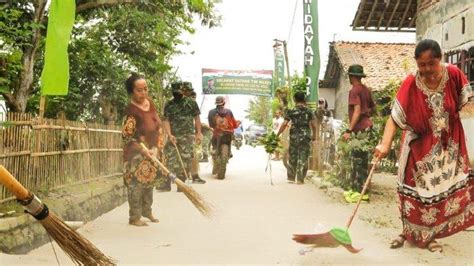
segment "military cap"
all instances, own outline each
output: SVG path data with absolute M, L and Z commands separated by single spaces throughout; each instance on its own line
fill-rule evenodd
M 182 82 L 182 86 L 184 90 L 191 91 L 193 91 L 194 90 L 192 86 L 192 83 L 190 82 Z
M 177 91 L 181 90 L 183 86 L 183 82 L 174 82 L 172 83 L 171 84 L 171 88 L 173 92 L 176 91 Z

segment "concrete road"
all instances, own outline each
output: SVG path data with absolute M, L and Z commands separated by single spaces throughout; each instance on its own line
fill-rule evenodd
M 217 215 L 212 221 L 202 217 L 187 200 L 184 195 L 175 192 L 155 193 L 153 206 L 156 216 L 162 221 L 158 224 L 149 223 L 149 227 L 134 227 L 128 225 L 128 205 L 124 204 L 81 228 L 80 232 L 97 245 L 103 252 L 116 259 L 121 265 L 158 264 L 262 264 L 308 265 L 331 264 L 443 264 L 471 264 L 474 260 L 472 250 L 474 238 L 471 232 L 462 232 L 463 236 L 456 235 L 444 241 L 445 253 L 435 254 L 412 247 L 395 250 L 388 249 L 389 239 L 398 234 L 398 229 L 390 228 L 376 228 L 368 223 L 356 218 L 351 229 L 354 246 L 364 248 L 359 254 L 352 254 L 341 248 L 316 249 L 305 255 L 300 255 L 298 251 L 304 247 L 291 241 L 292 233 L 310 233 L 329 229 L 334 226 L 344 226 L 353 206 L 338 203 L 310 184 L 300 185 L 286 183 L 286 171 L 280 162 L 272 162 L 274 186 L 270 185 L 269 175 L 265 170 L 267 156 L 261 147 L 253 148 L 245 145 L 241 151 L 234 151 L 234 158 L 230 161 L 227 179 L 218 181 L 211 176 L 211 164 L 201 164 L 201 176 L 209 182 L 204 185 L 192 185 L 218 208 Z M 27 254 L 19 256 L 0 254 L 0 265 L 29 265 L 36 264 L 53 265 L 57 264 L 51 245 L 47 244 Z M 56 247 L 61 265 L 68 265 L 72 262 Z M 361 208 L 368 209 L 375 207 L 365 203 Z M 394 202 L 392 208 L 396 209 L 398 205 Z

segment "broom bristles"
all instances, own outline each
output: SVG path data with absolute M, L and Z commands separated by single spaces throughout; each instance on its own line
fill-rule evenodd
M 75 263 L 79 265 L 115 265 L 114 260 L 104 254 L 93 244 L 77 232 L 73 230 L 54 214 L 50 212 L 46 218 L 40 221 L 49 235 L 54 239 L 59 246 L 73 261 Z
M 333 248 L 340 246 L 342 246 L 352 253 L 358 253 L 363 249 L 358 249 L 353 247 L 352 245 L 346 244 L 340 242 L 336 239 L 328 232 L 324 233 L 318 234 L 294 234 L 292 239 L 300 244 L 311 245 L 316 248 L 322 247 Z
M 182 181 L 181 180 L 176 178 L 174 181 L 176 184 L 179 190 L 183 192 L 186 197 L 187 197 L 203 216 L 210 218 L 213 216 L 213 206 L 208 202 L 196 191 L 191 187 L 187 185 Z
M 323 233 L 321 234 L 297 234 L 293 235 L 293 240 L 299 243 L 308 245 L 312 245 L 316 247 L 336 247 L 340 245 L 341 244 L 328 233 Z

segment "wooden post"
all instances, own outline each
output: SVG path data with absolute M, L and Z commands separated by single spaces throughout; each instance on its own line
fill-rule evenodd
M 35 157 L 32 162 L 33 166 L 33 173 L 35 182 L 33 183 L 35 184 L 34 188 L 37 189 L 41 186 L 42 182 L 41 177 L 42 179 L 40 168 L 41 160 L 39 157 Z M 33 151 L 37 153 L 41 152 L 41 136 L 42 130 L 40 129 L 35 129 L 34 128 L 33 133 L 35 137 L 35 147 L 30 147 L 34 149 Z M 40 96 L 39 117 L 39 121 L 38 119 L 39 124 L 43 124 L 44 115 L 45 107 L 46 96 L 42 95 Z
M 46 96 L 42 95 L 40 97 L 39 115 L 39 117 L 41 122 L 44 117 L 45 107 Z
M 287 49 L 287 42 L 285 41 L 283 41 L 284 49 L 284 53 L 286 68 L 287 73 L 288 85 L 290 92 L 292 91 L 291 80 L 289 64 L 288 54 Z M 290 98 L 292 98 L 292 95 L 290 95 Z
M 317 129 L 316 140 L 317 148 L 318 148 L 316 156 L 317 163 L 316 168 L 318 170 L 318 174 L 321 178 L 323 175 L 323 170 L 324 166 L 322 162 L 323 158 L 322 153 L 323 152 L 325 148 L 322 142 L 321 134 L 323 133 L 322 126 L 322 121 L 319 119 L 317 119 L 317 123 L 316 127 Z

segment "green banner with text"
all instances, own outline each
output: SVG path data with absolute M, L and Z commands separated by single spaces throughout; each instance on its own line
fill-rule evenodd
M 315 107 L 318 100 L 318 86 L 320 65 L 318 23 L 318 0 L 303 0 L 304 16 L 304 64 L 305 74 L 307 81 L 308 104 L 313 107 Z
M 283 46 L 281 43 L 277 43 L 273 46 L 274 50 L 274 73 L 273 77 L 274 87 L 275 89 L 281 87 L 285 85 L 285 63 Z
M 223 70 L 202 68 L 202 82 L 203 94 L 241 94 L 248 95 L 271 96 L 272 90 L 272 79 L 273 71 L 269 70 L 250 71 L 242 70 Z

